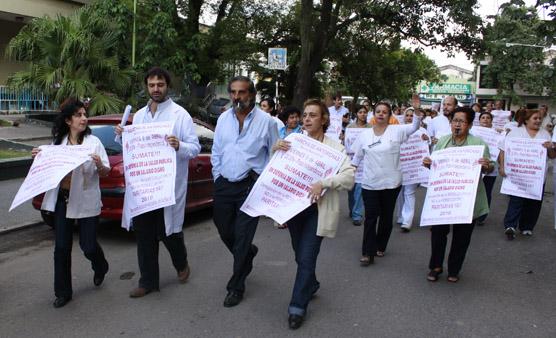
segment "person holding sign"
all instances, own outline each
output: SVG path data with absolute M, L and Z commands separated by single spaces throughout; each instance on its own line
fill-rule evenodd
M 485 186 L 487 198 L 489 208 L 490 210 L 491 202 L 492 192 L 498 173 L 496 166 L 497 161 L 495 161 L 495 167 L 493 171 L 483 176 L 482 180 Z M 480 127 L 492 129 L 493 127 L 493 115 L 489 112 L 481 112 L 479 118 Z M 477 219 L 477 225 L 483 226 L 488 215 L 489 214 L 485 214 Z M 473 128 L 470 132 L 473 133 Z
M 61 104 L 61 110 L 54 123 L 52 131 L 54 145 L 88 145 L 94 150 L 91 156 L 92 160 L 81 165 L 64 177 L 57 188 L 47 191 L 42 202 L 41 210 L 54 212 L 55 241 L 54 260 L 54 268 L 55 272 L 54 289 L 56 298 L 53 304 L 55 308 L 64 307 L 72 298 L 71 254 L 73 238 L 74 223 L 76 219 L 79 226 L 79 242 L 85 256 L 90 261 L 94 273 L 93 282 L 96 287 L 101 285 L 108 270 L 109 266 L 102 249 L 97 240 L 98 215 L 101 211 L 101 196 L 99 184 L 99 177 L 108 175 L 110 168 L 107 154 L 104 147 L 99 139 L 91 134 L 91 130 L 87 124 L 87 115 L 83 103 L 74 99 L 68 99 Z M 33 158 L 40 152 L 40 148 L 35 148 L 31 151 Z
M 214 182 L 214 206 L 213 219 L 221 239 L 233 256 L 233 273 L 227 284 L 227 294 L 223 303 L 224 307 L 232 307 L 237 305 L 242 301 L 245 290 L 245 282 L 247 277 L 253 269 L 253 261 L 258 252 L 258 247 L 252 244 L 259 218 L 250 216 L 240 210 L 254 184 L 268 162 L 270 158 L 272 147 L 278 139 L 278 133 L 275 121 L 267 114 L 255 106 L 256 89 L 254 84 L 248 77 L 238 76 L 231 79 L 228 85 L 228 92 L 233 103 L 232 107 L 220 115 L 216 127 L 211 159 Z
M 452 133 L 440 138 L 433 151 L 437 151 L 451 147 L 460 147 L 482 145 L 484 146 L 483 158 L 478 159 L 482 173 L 487 174 L 493 171 L 494 167 L 494 162 L 490 160 L 490 156 L 487 144 L 481 139 L 469 134 L 476 113 L 471 108 L 465 107 L 457 107 L 451 117 L 451 127 Z M 475 222 L 477 218 L 488 213 L 488 206 L 484 183 L 479 180 L 473 211 L 473 220 L 471 224 L 453 224 L 452 242 L 448 259 L 448 281 L 454 283 L 459 280 L 459 274 L 469 245 Z M 435 225 L 431 227 L 431 255 L 429 263 L 429 267 L 430 271 L 426 279 L 433 282 L 438 280 L 439 276 L 443 271 L 443 266 L 448 234 L 450 231 L 450 224 L 444 225 Z M 432 163 L 432 159 L 428 157 L 423 160 L 423 164 L 429 168 Z
M 412 226 L 415 210 L 415 194 L 419 183 L 412 183 L 406 184 L 404 183 L 400 191 L 397 201 L 398 206 L 397 217 L 397 223 L 400 224 L 401 233 L 408 233 Z M 425 129 L 421 126 L 411 137 L 408 141 L 409 142 L 415 137 L 420 140 L 424 141 L 423 145 L 430 140 Z M 404 124 L 412 124 L 415 110 L 411 107 L 406 109 L 404 114 L 405 116 Z M 402 177 L 402 184 L 403 182 L 403 175 Z M 421 169 L 423 168 L 419 165 Z
M 504 219 L 505 234 L 510 241 L 515 238 L 516 229 L 520 230 L 523 235 L 528 236 L 532 235 L 542 207 L 542 193 L 540 200 L 510 195 L 506 213 Z M 549 158 L 556 158 L 556 151 L 553 147 L 550 134 L 545 130 L 541 128 L 542 120 L 541 115 L 538 111 L 532 110 L 526 110 L 524 114 L 520 116 L 520 120 L 517 128 L 511 131 L 506 135 L 506 139 L 517 138 L 539 140 L 544 141 L 541 146 L 547 149 L 547 154 Z M 505 159 L 505 144 L 503 139 L 499 146 L 500 150 L 499 161 L 499 175 L 506 178 L 506 166 L 511 165 L 517 165 L 514 163 L 508 163 Z M 543 174 L 546 179 L 546 171 Z
M 348 192 L 348 203 L 353 225 L 358 226 L 362 225 L 363 215 L 363 202 L 361 192 L 361 183 L 355 183 L 353 189 Z M 356 121 L 348 125 L 346 128 L 371 128 L 372 126 L 367 123 L 368 108 L 365 106 L 361 106 L 356 115 Z M 347 148 L 347 142 L 346 145 Z
M 169 252 L 180 283 L 184 283 L 189 279 L 190 271 L 182 229 L 184 221 L 188 176 L 188 161 L 199 154 L 201 148 L 194 130 L 193 120 L 187 111 L 167 96 L 171 80 L 170 74 L 165 70 L 159 67 L 152 67 L 145 76 L 144 80 L 150 99 L 146 106 L 139 110 L 133 117 L 133 125 L 170 121 L 174 123 L 172 135 L 167 135 L 166 140 L 176 153 L 175 204 L 143 213 L 132 218 L 132 222 L 137 241 L 137 252 L 139 268 L 141 275 L 138 286 L 129 293 L 130 298 L 139 298 L 159 289 L 159 266 L 158 262 L 159 244 L 161 240 Z M 118 124 L 115 131 L 120 136 L 124 129 Z
M 421 114 L 414 117 L 412 125 L 390 125 L 389 123 L 392 113 L 390 104 L 383 102 L 376 104 L 374 115 L 376 122 L 372 129 L 361 134 L 356 142 L 352 163 L 354 167 L 363 166 L 363 172 L 362 193 L 365 210 L 364 232 L 363 236 L 362 255 L 359 262 L 363 267 L 374 263 L 374 256 L 382 257 L 386 249 L 393 225 L 392 220 L 396 202 L 402 184 L 402 174 L 400 164 L 400 147 L 420 126 Z M 414 95 L 414 106 L 418 109 L 419 101 L 418 96 Z
M 290 329 L 297 329 L 302 325 L 309 302 L 320 286 L 315 273 L 317 259 L 323 237 L 335 237 L 340 215 L 339 204 L 339 190 L 348 190 L 352 188 L 354 179 L 354 169 L 350 164 L 349 157 L 346 156 L 337 174 L 334 175 L 312 185 L 308 196 L 313 204 L 303 211 L 288 221 L 288 227 L 297 265 L 297 271 L 292 296 L 288 310 L 289 314 L 288 322 Z M 328 109 L 320 99 L 309 99 L 304 103 L 303 124 L 308 136 L 334 149 L 345 153 L 345 149 L 338 141 L 325 136 L 326 131 L 330 122 Z M 280 140 L 273 149 L 287 151 L 291 148 L 289 142 Z

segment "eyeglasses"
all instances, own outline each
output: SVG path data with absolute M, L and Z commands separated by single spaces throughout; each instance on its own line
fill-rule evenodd
M 464 125 L 468 123 L 466 122 L 468 121 L 455 119 L 451 121 L 452 124 L 456 125 L 460 124 L 458 125 Z

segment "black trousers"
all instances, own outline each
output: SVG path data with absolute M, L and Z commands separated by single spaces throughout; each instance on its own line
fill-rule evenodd
M 461 269 L 468 248 L 470 243 L 472 233 L 475 225 L 475 220 L 470 224 L 461 224 L 453 225 L 452 243 L 451 244 L 448 260 L 448 276 L 457 276 Z M 437 225 L 431 227 L 431 255 L 429 265 L 429 269 L 442 268 L 444 260 L 447 243 L 447 237 L 450 231 L 450 225 Z
M 65 200 L 66 196 L 59 194 L 55 209 L 55 239 L 54 262 L 55 277 L 54 284 L 55 297 L 72 297 L 71 257 L 73 238 L 74 220 L 66 218 L 66 210 L 67 208 Z M 77 220 L 79 227 L 79 244 L 85 256 L 91 263 L 91 267 L 95 273 L 102 274 L 108 272 L 109 266 L 102 249 L 97 240 L 97 235 L 98 217 L 92 217 L 82 218 Z
M 139 282 L 139 286 L 151 290 L 159 290 L 159 265 L 158 261 L 159 245 L 159 241 L 162 241 L 171 256 L 172 262 L 177 272 L 184 270 L 188 264 L 187 259 L 187 253 L 184 241 L 183 232 L 175 233 L 166 237 L 163 207 L 137 216 L 133 218 L 133 228 L 137 242 L 137 248 L 138 262 L 141 276 Z
M 393 214 L 395 207 L 397 198 L 401 188 L 401 186 L 393 189 L 373 190 L 362 189 L 362 193 L 365 209 L 365 217 L 362 250 L 362 255 L 369 256 L 375 256 L 377 251 L 385 252 L 392 229 Z M 377 219 L 378 221 L 378 229 L 377 226 Z
M 239 210 L 248 195 L 250 190 L 255 183 L 255 179 L 249 176 L 245 179 L 239 182 L 231 182 L 221 176 L 215 181 L 214 188 L 214 204 L 213 219 L 222 240 L 228 249 L 232 254 L 234 259 L 233 268 L 233 273 L 227 285 L 227 290 L 236 292 L 242 294 L 245 290 L 245 281 L 253 267 L 253 259 L 256 254 L 255 248 L 252 243 L 258 223 L 259 218 L 250 216 Z

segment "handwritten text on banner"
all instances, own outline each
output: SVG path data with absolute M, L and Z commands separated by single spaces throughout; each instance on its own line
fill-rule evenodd
M 505 138 L 504 165 L 504 169 L 506 176 L 503 180 L 501 188 L 501 193 L 530 199 L 541 200 L 542 196 L 546 167 L 547 150 L 541 145 L 546 141 L 544 140 L 521 138 Z
M 481 167 L 478 161 L 483 155 L 484 146 L 466 146 L 464 147 L 452 147 L 433 152 L 431 156 L 432 162 L 429 183 L 421 217 L 421 226 L 448 224 L 470 224 L 472 220 Z
M 126 189 L 124 201 L 124 215 L 122 219 L 122 226 L 129 229 L 131 218 L 150 211 L 175 204 L 176 151 L 166 142 L 166 136 L 171 134 L 173 127 L 173 122 L 159 122 L 155 123 L 139 124 L 127 126 L 122 134 L 123 138 L 123 149 L 124 169 L 126 184 Z
M 314 183 L 336 174 L 344 160 L 346 155 L 334 149 L 303 134 L 291 134 L 285 139 L 291 142 L 291 147 L 287 152 L 277 151 L 261 174 L 240 210 L 253 217 L 264 215 L 274 219 L 278 224 L 283 224 L 310 205 L 308 195 Z

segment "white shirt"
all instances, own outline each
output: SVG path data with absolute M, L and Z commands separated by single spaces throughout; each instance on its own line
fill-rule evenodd
M 342 117 L 349 112 L 347 108 L 341 105 L 337 110 L 335 106 L 328 107 L 330 117 L 330 124 L 325 134 L 329 137 L 335 140 L 338 140 L 341 134 L 342 128 Z
M 78 219 L 97 216 L 100 214 L 102 205 L 98 171 L 95 162 L 91 159 L 78 167 L 72 171 L 70 190 L 66 213 L 66 218 Z M 94 147 L 93 152 L 99 156 L 104 166 L 110 168 L 109 160 L 104 147 L 99 139 L 93 135 L 88 135 L 84 137 L 82 145 Z M 42 203 L 41 208 L 43 210 L 54 212 L 58 196 L 59 186 L 51 190 L 47 191 Z M 66 135 L 60 144 L 67 144 L 68 139 Z
M 284 127 L 285 127 L 285 124 L 276 116 L 271 117 L 276 121 L 277 125 L 278 134 L 279 132 L 280 134 L 280 130 Z
M 183 227 L 188 179 L 188 161 L 199 154 L 201 147 L 199 143 L 198 138 L 194 131 L 194 126 L 192 118 L 184 108 L 175 103 L 170 98 L 165 101 L 158 104 L 156 112 L 153 117 L 149 107 L 150 102 L 136 113 L 133 118 L 133 124 L 139 124 L 155 122 L 175 121 L 173 133 L 180 141 L 179 149 L 176 154 L 176 165 L 175 204 L 164 208 L 164 215 L 166 235 L 181 232 Z M 121 226 L 125 227 L 124 219 Z
M 369 190 L 374 190 L 393 189 L 399 187 L 402 181 L 402 175 L 400 163 L 400 147 L 403 142 L 407 141 L 411 134 L 418 130 L 421 120 L 419 117 L 415 116 L 411 125 L 389 125 L 385 130 L 383 134 L 379 136 L 375 135 L 374 128 L 367 130 L 360 135 L 354 146 L 355 152 L 352 163 L 356 167 L 363 165 L 363 175 L 362 188 Z
M 446 135 L 451 134 L 451 129 L 449 119 L 444 115 L 440 114 L 430 121 L 427 125 L 427 131 L 430 137 L 434 137 L 439 140 L 441 137 Z

